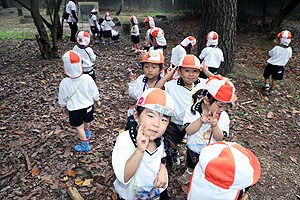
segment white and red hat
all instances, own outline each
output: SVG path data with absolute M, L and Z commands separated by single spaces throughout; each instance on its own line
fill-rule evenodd
M 150 27 L 153 28 L 151 27 L 155 27 L 155 23 L 153 17 L 147 16 L 149 17 L 145 17 L 147 18 L 142 22 L 148 22 Z
M 156 50 L 150 50 L 150 52 L 149 50 L 145 56 L 144 55 L 141 62 L 144 63 L 146 62 L 149 63 L 163 64 L 164 62 L 164 57 L 162 53 L 160 52 L 162 51 Z
M 215 200 L 232 200 L 236 199 L 239 193 L 239 190 L 246 188 L 255 184 L 258 180 L 261 174 L 261 169 L 259 161 L 254 154 L 237 143 L 221 141 L 210 145 L 203 148 L 199 157 L 199 161 L 196 166 L 190 181 L 189 191 L 187 197 L 190 200 L 196 199 Z
M 109 21 L 111 20 L 111 16 L 109 12 L 106 12 L 105 15 L 105 19 Z
M 137 20 L 136 16 L 132 15 L 134 16 L 131 16 L 130 21 L 132 21 L 134 24 L 138 24 L 138 20 Z
M 164 36 L 164 31 L 162 29 L 157 27 L 153 27 L 152 29 L 151 27 L 150 33 L 153 38 L 154 36 L 154 38 L 156 42 L 159 46 L 166 46 L 167 44 L 166 40 Z
M 191 44 L 193 48 L 196 44 L 196 38 L 192 36 L 189 36 L 185 38 L 180 44 L 184 47 L 186 47 L 190 44 Z
M 166 92 L 158 88 L 152 88 L 145 90 L 142 94 L 137 103 L 137 106 L 139 106 L 147 108 L 163 114 L 169 116 L 176 116 L 176 112 L 174 110 L 174 103 L 170 95 Z
M 276 36 L 279 38 L 280 38 L 280 44 L 284 44 L 289 45 L 289 44 L 291 41 L 292 34 L 287 30 L 283 31 Z
M 212 31 L 208 33 L 206 37 L 207 41 L 206 46 L 217 45 L 218 45 L 218 34 L 214 31 Z
M 237 98 L 235 94 L 235 88 L 232 82 L 228 79 L 219 75 L 214 75 L 210 77 L 206 83 L 206 87 L 209 93 L 216 99 L 223 102 L 234 102 Z
M 65 52 L 62 57 L 63 62 L 63 66 L 65 74 L 69 77 L 74 79 L 80 77 L 83 73 L 83 68 L 82 59 L 81 55 L 76 52 L 76 51 L 71 50 L 66 52 Z
M 93 8 L 91 11 L 91 13 L 97 13 L 98 11 L 98 9 L 97 8 Z
M 90 37 L 89 33 L 82 31 L 80 31 L 77 36 L 77 41 L 79 45 L 85 46 L 89 45 L 90 41 Z
M 181 59 L 179 62 L 179 66 L 187 68 L 193 68 L 201 70 L 201 64 L 199 59 L 195 56 L 191 54 L 188 54 L 182 58 Z

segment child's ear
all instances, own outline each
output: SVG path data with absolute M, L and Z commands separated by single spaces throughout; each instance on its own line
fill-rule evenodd
M 133 111 L 133 116 L 136 122 L 138 123 L 138 114 L 136 110 Z
M 210 105 L 210 104 L 209 100 L 207 96 L 205 96 L 204 95 L 203 100 L 206 105 Z

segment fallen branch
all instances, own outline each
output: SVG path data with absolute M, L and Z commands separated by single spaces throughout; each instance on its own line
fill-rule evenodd
M 83 198 L 75 187 L 69 187 L 67 191 L 67 192 L 71 198 L 73 200 L 85 200 Z
M 253 102 L 253 100 L 249 100 L 251 101 L 242 102 L 241 105 L 248 104 Z
M 24 152 L 24 156 L 26 161 L 28 171 L 31 172 L 31 165 L 27 152 Z

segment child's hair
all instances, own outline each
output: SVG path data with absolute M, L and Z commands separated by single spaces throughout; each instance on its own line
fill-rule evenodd
M 162 70 L 163 69 L 163 65 L 165 64 L 162 63 L 157 64 L 159 65 L 160 70 Z M 144 62 L 141 63 L 142 67 L 143 69 L 144 67 Z
M 104 18 L 99 18 L 98 23 L 99 21 L 99 25 L 101 25 L 104 20 Z
M 186 50 L 187 54 L 190 54 L 191 49 L 192 45 L 193 44 L 187 44 L 189 45 L 183 48 Z

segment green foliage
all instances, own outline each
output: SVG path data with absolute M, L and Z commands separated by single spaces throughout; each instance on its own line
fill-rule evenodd
M 2 29 L 0 29 L 0 40 L 15 39 L 34 39 L 35 37 L 34 33 L 30 31 L 26 30 L 14 30 L 10 31 Z

